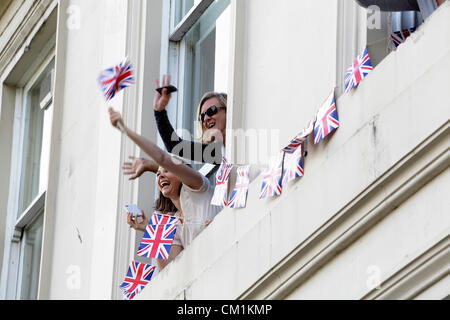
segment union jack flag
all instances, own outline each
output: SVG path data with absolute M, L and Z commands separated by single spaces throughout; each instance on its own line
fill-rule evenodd
M 334 93 L 334 89 L 323 105 L 319 110 L 317 114 L 314 131 L 314 143 L 317 144 L 328 135 L 332 131 L 339 127 L 339 122 L 337 110 L 335 100 Z
M 124 291 L 124 295 L 123 300 L 132 300 L 136 295 L 137 294 L 131 293 L 125 293 Z
M 121 62 L 113 67 L 107 69 L 101 72 L 98 79 L 99 84 L 105 97 L 107 101 L 113 98 L 117 92 L 118 92 L 122 89 L 135 83 L 135 80 L 133 76 L 133 72 L 131 63 L 126 59 L 125 61 Z
M 313 131 L 314 127 L 314 121 L 309 121 L 307 126 L 295 137 L 291 140 L 289 145 L 281 150 L 287 153 L 293 153 L 298 147 L 302 145 L 302 144 L 308 137 Z
M 404 29 L 400 31 L 396 31 L 391 34 L 391 38 L 395 47 L 396 48 L 408 38 L 408 37 L 417 29 L 413 27 L 413 28 Z
M 284 187 L 287 183 L 304 175 L 303 163 L 302 146 L 295 151 L 295 152 L 291 154 L 287 153 L 285 154 L 283 175 L 282 184 Z
M 237 168 L 237 177 L 235 185 L 228 203 L 228 207 L 233 208 L 243 208 L 246 206 L 246 202 L 249 182 L 249 170 L 250 166 L 246 165 L 247 166 L 241 166 Z
M 137 255 L 149 258 L 168 259 L 170 251 L 178 223 L 179 219 L 171 220 L 172 216 L 163 215 L 154 213 L 151 220 L 147 227 L 137 252 Z M 171 223 L 168 221 L 174 221 Z
M 228 202 L 227 200 L 228 184 L 229 176 L 232 169 L 233 165 L 226 161 L 225 157 L 223 157 L 221 165 L 218 170 L 216 174 L 216 184 L 213 196 L 211 200 L 211 204 L 217 206 L 226 206 Z
M 268 197 L 279 196 L 282 192 L 282 172 L 283 168 L 284 152 L 281 152 L 276 158 L 272 159 L 271 163 L 263 174 L 263 179 L 261 187 L 260 195 L 260 199 Z
M 120 287 L 123 291 L 124 299 L 130 300 L 141 291 L 148 283 L 151 280 L 155 267 L 151 265 L 134 261 L 132 261 L 128 269 L 128 271 L 124 280 Z
M 367 76 L 369 72 L 373 70 L 373 67 L 371 63 L 370 57 L 366 47 L 363 52 L 354 60 L 353 64 L 347 71 L 345 77 L 345 92 L 347 93 L 355 87 Z
M 149 223 L 154 225 L 163 224 L 171 224 L 180 222 L 180 220 L 178 217 L 174 216 L 165 215 L 161 214 L 155 212 L 151 217 L 150 221 Z M 162 218 L 167 218 L 165 219 Z

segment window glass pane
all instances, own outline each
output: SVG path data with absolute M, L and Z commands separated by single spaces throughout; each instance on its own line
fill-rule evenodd
M 51 72 L 53 63 L 50 63 L 49 67 L 43 72 L 34 86 L 30 89 L 25 98 L 26 108 L 26 116 L 22 159 L 21 182 L 18 216 L 27 208 L 40 192 L 44 191 L 47 179 L 48 155 L 51 121 L 51 107 L 48 106 L 51 101 L 51 94 L 50 90 L 51 82 Z
M 229 4 L 231 0 L 217 0 L 208 8 L 202 16 L 185 36 L 184 40 L 186 46 L 185 67 L 184 72 L 185 76 L 184 83 L 183 127 L 194 134 L 194 123 L 197 119 L 196 117 L 197 107 L 200 100 L 204 93 L 211 91 L 227 92 L 229 52 L 230 14 Z
M 42 211 L 36 220 L 25 230 L 24 239 L 23 267 L 22 278 L 21 299 L 27 300 L 32 299 L 37 299 L 39 275 L 40 262 L 42 242 L 43 218 Z
M 175 0 L 175 18 L 174 25 L 176 26 L 183 18 L 186 14 L 194 5 L 194 0 Z

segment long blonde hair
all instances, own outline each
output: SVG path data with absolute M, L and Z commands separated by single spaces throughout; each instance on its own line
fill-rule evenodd
M 204 94 L 199 103 L 197 113 L 197 117 L 195 125 L 196 131 L 196 139 L 202 142 L 202 143 L 206 143 L 208 144 L 212 142 L 211 137 L 207 136 L 204 135 L 206 129 L 203 124 L 200 118 L 202 106 L 208 100 L 212 98 L 217 98 L 222 107 L 227 107 L 227 95 L 226 93 L 216 92 L 208 92 Z

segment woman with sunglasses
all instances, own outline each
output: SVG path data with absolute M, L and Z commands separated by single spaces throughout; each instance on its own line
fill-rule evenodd
M 161 93 L 157 92 L 154 99 L 154 113 L 159 133 L 166 147 L 167 151 L 176 155 L 193 161 L 216 164 L 221 164 L 223 148 L 225 144 L 227 95 L 225 93 L 209 92 L 202 97 L 198 106 L 197 117 L 197 132 L 200 142 L 182 140 L 175 132 L 168 118 L 166 108 L 171 98 L 171 94 L 167 92 L 167 89 L 163 89 Z M 162 87 L 170 85 L 170 75 L 164 75 L 162 81 Z M 161 85 L 157 78 L 155 82 L 157 88 Z

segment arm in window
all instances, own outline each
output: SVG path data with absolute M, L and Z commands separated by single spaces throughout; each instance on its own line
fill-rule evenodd
M 171 98 L 171 94 L 167 93 L 167 89 L 163 89 L 161 93 L 156 91 L 153 104 L 154 108 L 154 114 L 158 130 L 161 137 L 168 152 L 192 161 L 216 164 L 221 164 L 221 152 L 222 148 L 220 143 L 205 144 L 197 142 L 184 140 L 177 135 L 168 118 L 166 108 Z M 164 86 L 170 85 L 171 75 L 163 75 L 162 84 Z M 159 79 L 155 79 L 155 84 L 157 88 L 160 86 Z
M 137 158 L 133 156 L 129 156 L 130 161 L 133 161 L 131 162 L 127 161 L 123 163 L 122 168 L 124 170 L 123 174 L 126 175 L 131 175 L 128 180 L 134 180 L 140 177 L 143 173 L 148 172 L 146 171 L 156 173 L 158 169 L 158 166 L 153 160 L 149 159 L 141 158 Z
M 110 106 L 109 111 L 111 124 L 118 129 L 119 123 L 121 123 L 128 137 L 133 141 L 160 166 L 173 173 L 185 185 L 194 190 L 199 190 L 203 185 L 203 179 L 201 174 L 195 170 L 184 164 L 174 160 L 169 154 L 157 146 L 156 144 L 126 127 L 122 119 L 121 114 L 115 111 Z
M 155 109 L 154 114 L 158 130 L 161 137 L 168 152 L 173 153 L 178 156 L 194 161 L 205 163 L 220 164 L 221 160 L 221 145 L 218 143 L 207 144 L 191 141 L 184 140 L 177 135 L 167 116 L 167 111 L 164 109 L 160 111 L 156 110 Z

